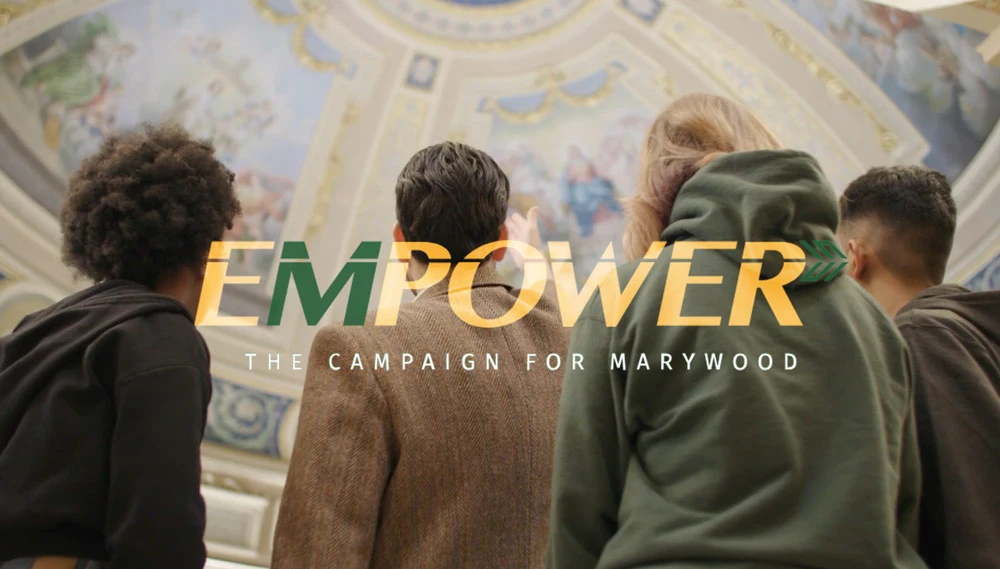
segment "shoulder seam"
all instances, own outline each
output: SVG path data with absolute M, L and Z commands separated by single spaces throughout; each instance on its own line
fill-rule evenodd
M 202 370 L 197 366 L 190 364 L 165 364 L 130 374 L 122 378 L 116 380 L 115 384 L 124 384 L 139 376 L 172 368 L 189 368 L 195 370 L 201 375 Z

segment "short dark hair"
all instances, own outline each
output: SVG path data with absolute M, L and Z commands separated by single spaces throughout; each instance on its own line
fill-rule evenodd
M 437 243 L 447 249 L 453 262 L 457 262 L 479 247 L 498 239 L 501 228 L 506 220 L 510 190 L 509 180 L 497 163 L 485 152 L 460 143 L 445 142 L 421 150 L 414 155 L 402 170 L 396 185 L 396 214 L 405 240 Z M 428 257 L 420 252 L 414 252 L 414 258 L 426 262 Z
M 234 174 L 215 157 L 212 143 L 192 139 L 186 131 L 175 125 L 156 127 L 146 125 L 139 131 L 107 137 L 98 152 L 86 160 L 70 179 L 67 196 L 61 212 L 64 261 L 81 275 L 98 282 L 120 279 L 133 281 L 151 288 L 157 287 L 165 276 L 183 267 L 195 267 L 204 262 L 212 242 L 221 238 L 242 210 L 233 186 Z
M 857 223 L 869 222 L 885 231 L 875 244 L 880 259 L 885 265 L 905 279 L 929 279 L 936 283 L 942 282 L 951 250 L 957 223 L 957 213 L 949 182 L 942 173 L 920 166 L 895 166 L 871 169 L 849 185 L 840 199 L 841 222 L 849 233 Z

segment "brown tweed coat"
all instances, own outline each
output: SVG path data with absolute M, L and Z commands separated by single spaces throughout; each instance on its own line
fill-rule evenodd
M 556 304 L 546 295 L 524 319 L 496 330 L 470 327 L 453 314 L 445 283 L 437 284 L 401 308 L 396 327 L 326 327 L 315 338 L 308 366 L 297 436 L 278 521 L 272 564 L 273 569 L 530 569 L 541 567 L 546 540 L 553 448 L 562 370 L 549 371 L 545 364 L 547 354 L 557 353 L 565 360 L 569 329 L 563 329 Z M 476 312 L 485 318 L 499 317 L 513 306 L 520 291 L 504 284 L 496 273 L 484 272 L 473 286 L 472 297 Z M 388 354 L 388 369 L 376 369 L 375 354 Z M 475 370 L 463 370 L 463 355 L 473 354 Z M 487 369 L 487 354 L 496 354 L 497 369 Z M 403 371 L 403 353 L 410 353 L 413 359 Z M 527 372 L 527 354 L 538 354 Z M 428 357 L 433 359 L 434 370 L 426 366 Z

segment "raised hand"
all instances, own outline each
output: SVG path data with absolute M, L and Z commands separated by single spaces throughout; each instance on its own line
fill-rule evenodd
M 508 218 L 506 223 L 508 234 L 508 240 L 524 242 L 538 250 L 541 251 L 542 245 L 538 224 L 538 207 L 532 207 L 527 213 L 526 217 L 516 212 Z M 519 252 L 512 248 L 507 251 L 518 268 L 523 269 L 524 263 L 524 258 Z

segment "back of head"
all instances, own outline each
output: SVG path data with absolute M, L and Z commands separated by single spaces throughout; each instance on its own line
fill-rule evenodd
M 708 94 L 694 94 L 679 98 L 658 116 L 649 130 L 644 143 L 640 176 L 634 196 L 625 203 L 628 220 L 623 240 L 625 252 L 629 259 L 641 258 L 668 224 L 675 200 L 681 188 L 699 169 L 718 157 L 727 153 L 760 150 L 781 149 L 781 143 L 766 125 L 746 106 L 730 99 Z
M 903 282 L 940 284 L 943 280 L 957 224 L 956 206 L 951 194 L 951 187 L 943 174 L 921 166 L 897 166 L 881 168 L 874 168 L 851 183 L 840 199 L 840 233 L 842 240 L 861 239 L 867 243 L 884 266 Z
M 508 178 L 494 160 L 484 152 L 466 145 L 454 142 L 445 142 L 421 150 L 414 155 L 399 175 L 396 188 L 396 214 L 403 236 L 407 241 L 436 243 L 447 249 L 453 262 L 461 260 L 478 247 L 497 240 L 506 219 L 510 189 Z M 426 255 L 415 251 L 414 256 L 420 261 L 427 262 Z
M 233 187 L 234 174 L 216 159 L 210 143 L 193 139 L 178 126 L 146 127 L 139 131 L 107 138 L 98 152 L 84 162 L 70 180 L 67 196 L 61 212 L 64 260 L 80 274 L 99 283 L 112 280 L 128 280 L 154 289 L 165 279 L 179 269 L 203 267 L 212 242 L 221 239 L 241 209 Z

